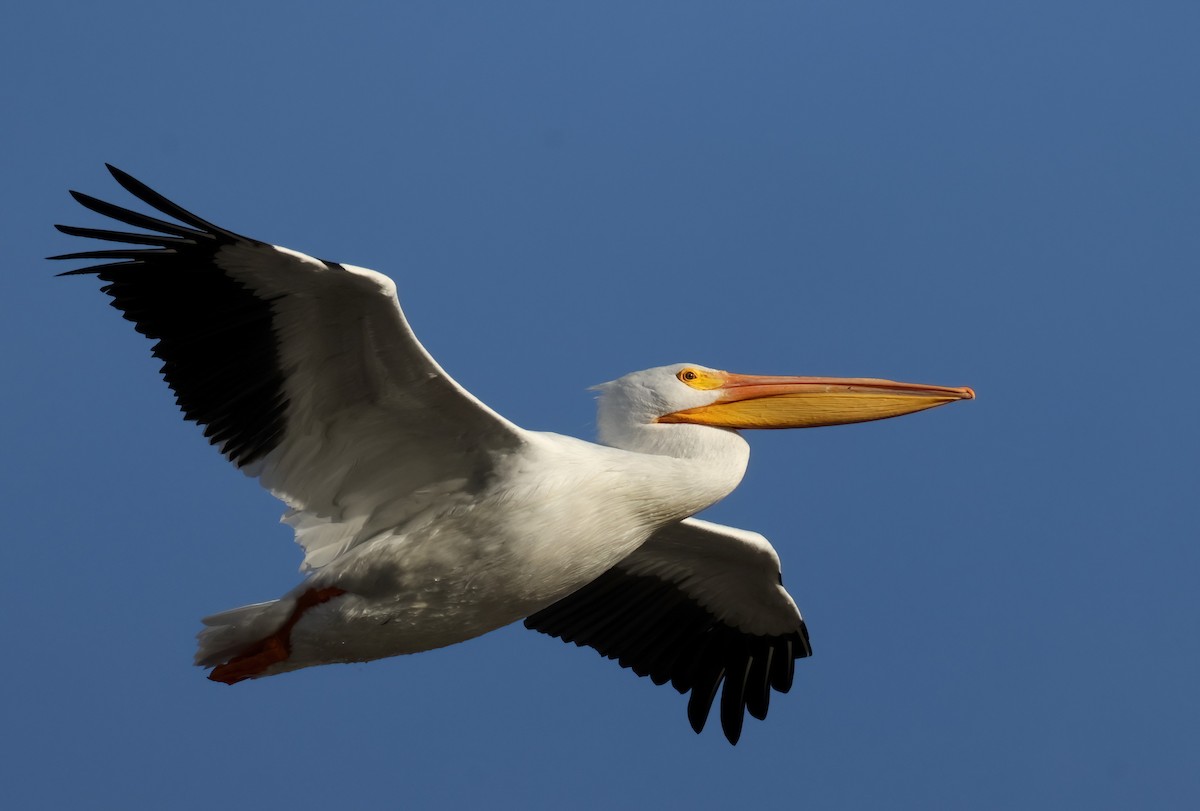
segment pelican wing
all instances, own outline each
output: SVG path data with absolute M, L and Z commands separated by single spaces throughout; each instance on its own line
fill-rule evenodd
M 132 195 L 178 222 L 168 222 L 72 191 L 74 198 L 88 209 L 151 234 L 57 225 L 66 234 L 137 246 L 73 253 L 51 258 L 107 261 L 63 274 L 94 274 L 107 283 L 103 289 L 138 331 L 156 341 L 153 351 L 185 417 L 203 426 L 205 435 L 224 455 L 293 508 L 285 515 L 306 552 L 304 568 L 316 568 L 384 528 L 394 526 L 448 492 L 470 493 L 488 477 L 495 454 L 522 443 L 522 431 L 489 409 L 451 379 L 417 341 L 401 310 L 393 280 L 377 272 L 326 261 L 235 234 L 191 214 L 127 174 L 109 166 L 114 178 Z
M 766 717 L 771 689 L 786 693 L 792 684 L 794 660 L 811 654 L 807 630 L 797 606 L 782 585 L 778 555 L 762 535 L 691 518 L 659 529 L 643 546 L 595 581 L 525 620 L 525 626 L 596 651 L 660 685 L 669 681 L 681 694 L 691 690 L 687 714 L 696 733 L 702 730 L 723 681 L 720 715 L 725 736 L 734 744 L 740 736 L 745 710 L 760 720 Z

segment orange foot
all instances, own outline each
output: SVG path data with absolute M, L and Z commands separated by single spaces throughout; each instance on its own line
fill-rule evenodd
M 290 633 L 304 612 L 347 592 L 337 587 L 327 587 L 320 589 L 310 589 L 300 596 L 291 614 L 277 631 L 250 646 L 244 651 L 227 662 L 216 667 L 207 677 L 211 680 L 231 684 L 260 675 L 268 668 L 287 659 L 291 651 Z

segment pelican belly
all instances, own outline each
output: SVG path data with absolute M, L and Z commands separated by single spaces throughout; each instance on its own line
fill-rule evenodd
M 699 509 L 689 502 L 681 505 L 678 488 L 658 485 L 673 461 L 661 456 L 662 464 L 645 465 L 645 457 L 550 435 L 522 456 L 508 460 L 495 482 L 476 495 L 444 503 L 344 553 L 305 581 L 289 598 L 315 588 L 338 587 L 347 593 L 304 612 L 291 631 L 291 656 L 268 671 L 274 673 L 323 663 L 363 661 L 423 651 L 464 641 L 526 617 L 591 582 L 635 550 L 658 526 Z

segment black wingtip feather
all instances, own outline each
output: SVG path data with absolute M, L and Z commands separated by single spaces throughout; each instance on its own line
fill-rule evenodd
M 214 233 L 229 238 L 236 238 L 236 235 L 201 218 L 168 199 L 134 177 L 112 165 L 105 163 L 106 168 L 121 186 L 136 197 L 157 210 L 204 232 Z
M 121 186 L 150 206 L 194 228 L 152 217 L 73 190 L 70 195 L 85 208 L 121 223 L 155 233 L 135 233 L 61 225 L 55 227 L 67 235 L 150 247 L 83 251 L 56 256 L 51 259 L 117 260 L 62 272 L 58 276 L 95 275 L 107 283 L 101 289 L 136 330 L 156 341 L 153 354 L 163 361 L 162 372 L 186 418 L 203 426 L 205 435 L 234 463 L 242 468 L 272 451 L 283 438 L 287 403 L 274 326 L 273 296 L 259 295 L 216 263 L 217 251 L 230 244 L 262 245 L 216 226 L 178 206 L 121 170 L 107 167 Z
M 46 257 L 50 260 L 103 259 L 139 259 L 148 255 L 174 253 L 173 249 L 161 248 L 155 249 L 149 248 L 143 249 L 132 248 L 128 249 L 99 250 L 76 252 Z
M 134 261 L 126 261 L 120 262 L 89 266 L 59 273 L 55 276 L 92 275 L 101 275 L 113 269 L 128 267 L 133 267 L 142 263 Z M 101 288 L 101 292 L 108 293 L 107 286 Z
M 754 653 L 752 665 L 746 679 L 746 708 L 751 716 L 759 720 L 765 720 L 769 706 L 771 689 L 769 677 L 770 667 L 774 652 L 774 648 L 769 645 L 763 645 Z
M 793 682 L 795 651 L 792 639 L 788 639 L 785 644 L 784 655 L 777 658 L 773 663 L 771 674 L 771 686 L 778 692 L 785 693 L 789 691 Z
M 55 228 L 62 233 L 72 236 L 133 244 L 150 245 L 162 247 L 173 245 L 185 246 L 195 244 L 194 240 L 184 238 L 170 237 L 160 234 L 143 234 L 56 224 Z
M 136 227 L 180 237 L 201 238 L 208 236 L 205 232 L 178 225 L 143 214 L 109 203 L 81 192 L 71 190 L 70 194 L 81 205 L 94 212 L 126 224 Z
M 748 658 L 740 668 L 734 665 L 726 669 L 724 686 L 721 697 L 720 716 L 722 727 L 726 737 L 733 746 L 737 744 L 742 730 L 746 706 L 745 698 L 746 682 L 753 660 Z
M 711 664 L 697 679 L 692 688 L 687 708 L 687 715 L 694 731 L 698 734 L 702 732 L 725 674 L 725 668 L 719 664 Z
M 690 693 L 687 708 L 689 723 L 696 732 L 702 732 L 722 684 L 720 716 L 725 737 L 733 744 L 740 739 L 746 713 L 759 720 L 766 718 L 771 688 L 785 691 L 791 686 L 793 658 L 808 655 L 807 635 L 803 627 L 784 636 L 753 636 L 723 623 L 670 582 L 654 576 L 632 575 L 617 566 L 570 596 L 525 619 L 525 626 L 579 645 L 587 645 L 659 685 L 669 683 L 681 694 Z

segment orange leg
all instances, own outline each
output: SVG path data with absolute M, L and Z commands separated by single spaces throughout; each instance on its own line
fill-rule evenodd
M 211 680 L 231 684 L 257 676 L 271 666 L 287 659 L 291 651 L 290 633 L 304 612 L 347 592 L 337 587 L 327 587 L 320 589 L 310 589 L 300 596 L 291 614 L 279 629 L 267 637 L 255 643 L 229 661 L 216 667 L 207 677 Z

